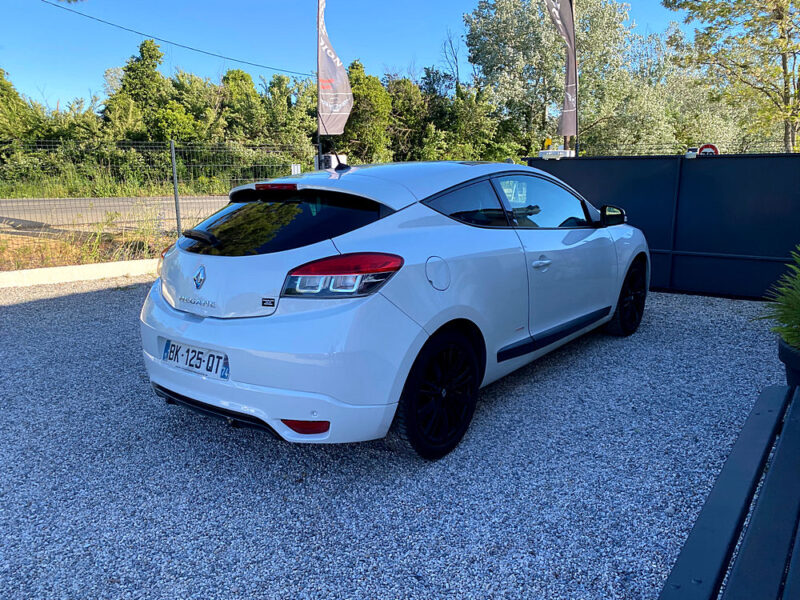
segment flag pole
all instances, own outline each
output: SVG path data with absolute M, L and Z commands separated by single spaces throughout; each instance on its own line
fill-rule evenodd
M 569 0 L 572 11 L 575 42 L 575 47 L 574 51 L 575 57 L 575 79 L 576 83 L 575 94 L 575 110 L 576 108 L 575 125 L 576 130 L 575 137 L 575 157 L 579 157 L 579 96 L 580 92 L 579 81 L 578 63 L 577 42 L 577 34 L 578 28 L 575 19 L 575 15 L 574 0 Z
M 318 128 L 317 133 L 317 169 L 322 169 L 322 149 L 321 142 L 320 119 L 320 99 L 321 95 L 320 82 L 320 64 L 319 59 L 320 37 L 320 0 L 317 0 L 318 2 L 316 19 L 317 27 L 316 49 L 317 65 L 316 73 L 317 85 L 317 124 Z

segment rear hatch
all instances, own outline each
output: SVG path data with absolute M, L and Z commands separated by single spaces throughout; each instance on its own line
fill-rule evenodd
M 308 189 L 296 190 L 292 184 L 260 184 L 257 189 L 240 189 L 231 194 L 231 203 L 184 234 L 165 256 L 161 271 L 163 295 L 174 308 L 197 315 L 225 318 L 263 316 L 275 313 L 287 273 L 302 264 L 339 253 L 330 239 L 372 223 L 394 211 L 375 201 L 347 193 Z

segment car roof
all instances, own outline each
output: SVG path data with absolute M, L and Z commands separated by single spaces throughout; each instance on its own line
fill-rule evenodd
M 504 172 L 523 172 L 546 175 L 541 170 L 517 164 L 461 161 L 435 161 L 374 164 L 354 166 L 342 171 L 330 169 L 271 179 L 268 183 L 295 183 L 299 189 L 321 189 L 354 194 L 378 201 L 394 210 L 398 210 L 463 182 L 484 176 Z M 252 183 L 232 189 L 230 195 L 242 189 L 253 189 L 256 184 Z

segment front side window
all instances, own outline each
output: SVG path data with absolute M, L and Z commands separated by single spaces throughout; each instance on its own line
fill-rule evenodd
M 531 176 L 506 176 L 495 179 L 501 193 L 513 212 L 517 228 L 565 228 L 584 227 L 588 225 L 582 201 L 567 190 L 545 179 Z
M 491 184 L 487 179 L 458 189 L 424 202 L 430 207 L 437 211 L 450 217 L 468 224 L 487 227 L 509 227 L 505 213 Z

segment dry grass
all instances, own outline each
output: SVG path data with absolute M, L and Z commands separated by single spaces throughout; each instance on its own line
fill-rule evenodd
M 20 233 L 21 232 L 0 231 L 0 271 L 45 267 L 152 258 L 158 257 L 161 251 L 176 239 L 174 232 L 165 232 L 158 227 L 156 222 L 148 222 L 133 228 L 115 228 L 112 214 L 105 222 L 95 225 L 93 229 L 62 232 L 45 231 Z

